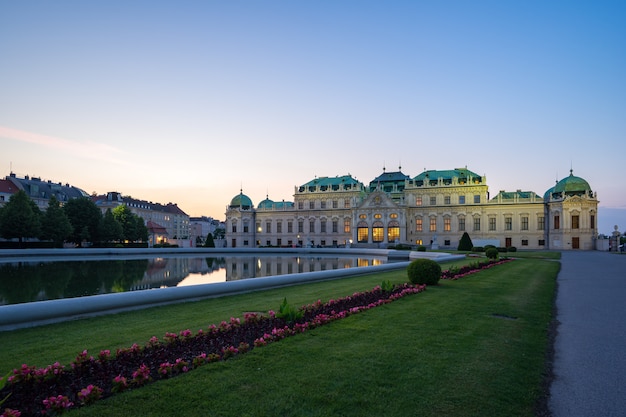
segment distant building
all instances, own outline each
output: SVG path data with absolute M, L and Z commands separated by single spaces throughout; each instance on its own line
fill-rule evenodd
M 193 246 L 200 246 L 204 244 L 209 233 L 212 234 L 219 228 L 225 228 L 224 222 L 205 216 L 199 217 L 190 217 L 190 238 Z M 219 242 L 215 242 L 217 247 Z M 200 244 L 196 244 L 197 241 Z
M 469 234 L 475 246 L 491 245 L 523 249 L 596 249 L 598 200 L 587 181 L 570 173 L 542 196 L 530 191 L 500 192 L 490 200 L 486 178 L 465 168 L 448 170 L 428 170 L 412 178 L 401 172 L 383 172 L 366 186 L 349 175 L 316 178 L 294 189 L 294 202 L 274 202 L 267 197 L 255 208 L 250 198 L 240 191 L 226 208 L 226 239 L 228 247 L 291 246 L 340 246 L 385 247 L 392 244 L 424 245 L 434 249 L 456 249 L 464 231 Z
M 36 177 L 25 176 L 24 178 L 19 178 L 13 172 L 3 180 L 0 180 L 0 206 L 6 204 L 12 195 L 21 189 L 33 200 L 40 210 L 47 209 L 49 199 L 54 195 L 61 205 L 72 199 L 89 196 L 86 192 L 79 188 L 72 186 L 68 183 L 54 182 Z
M 126 205 L 132 213 L 144 219 L 146 225 L 149 233 L 149 245 L 160 244 L 165 243 L 176 244 L 181 247 L 190 247 L 190 227 L 189 216 L 175 204 L 171 203 L 165 205 L 148 201 L 135 199 L 129 196 L 123 196 L 118 192 L 109 192 L 105 195 L 97 195 L 91 196 L 92 201 L 99 207 L 103 214 L 109 209 L 113 210 L 116 206 Z

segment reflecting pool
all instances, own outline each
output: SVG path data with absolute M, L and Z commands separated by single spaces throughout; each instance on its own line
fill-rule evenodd
M 355 257 L 319 256 L 261 256 L 229 255 L 220 257 L 158 257 L 135 259 L 71 260 L 63 261 L 25 261 L 0 263 L 0 305 L 4 305 L 46 300 L 169 287 L 206 284 L 260 277 L 378 265 L 388 262 L 386 257 L 364 256 Z

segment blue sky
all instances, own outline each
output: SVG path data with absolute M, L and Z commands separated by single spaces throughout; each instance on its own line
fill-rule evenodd
M 542 194 L 571 170 L 588 181 L 600 199 L 599 231 L 609 233 L 615 224 L 626 230 L 625 146 L 626 116 L 626 3 L 621 1 L 186 1 L 83 2 L 85 1 L 0 1 L 0 177 L 13 173 L 72 183 L 90 193 L 113 191 L 160 203 L 175 202 L 188 214 L 223 218 L 226 205 L 241 188 L 256 203 L 265 198 L 293 200 L 294 187 L 319 176 L 352 175 L 366 184 L 385 170 L 401 170 L 412 177 L 427 169 L 465 167 L 486 176 L 492 197 L 500 190 L 530 190 Z

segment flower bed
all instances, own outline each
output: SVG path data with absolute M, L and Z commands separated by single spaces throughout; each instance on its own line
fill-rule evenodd
M 5 412 L 0 417 L 58 415 L 71 408 L 82 406 L 125 390 L 137 388 L 156 380 L 168 378 L 184 373 L 208 363 L 227 359 L 248 351 L 368 309 L 389 303 L 402 297 L 424 291 L 427 286 L 406 284 L 393 286 L 387 282 L 367 292 L 359 292 L 347 297 L 303 306 L 299 309 L 292 308 L 284 301 L 278 313 L 270 310 L 267 314 L 246 313 L 243 319 L 233 318 L 194 333 L 188 329 L 177 333 L 166 333 L 162 339 L 153 336 L 144 346 L 133 344 L 130 348 L 118 349 L 114 356 L 109 350 L 103 350 L 94 358 L 85 350 L 67 367 L 57 362 L 44 368 L 38 368 L 24 364 L 6 379 L 0 381 L 0 403 Z M 506 261 L 480 263 L 469 269 L 461 268 L 442 272 L 442 279 L 457 279 Z
M 484 261 L 479 261 L 473 262 L 468 265 L 458 268 L 451 268 L 448 270 L 442 272 L 441 279 L 456 280 L 464 277 L 481 270 L 512 261 L 514 259 L 506 258 L 505 259 Z

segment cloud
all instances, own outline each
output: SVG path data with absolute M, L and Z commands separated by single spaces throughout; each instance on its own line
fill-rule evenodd
M 51 136 L 44 135 L 16 129 L 4 126 L 0 126 L 0 138 L 2 138 L 44 146 L 56 150 L 63 151 L 78 157 L 98 160 L 119 165 L 128 165 L 128 162 L 115 156 L 125 153 L 121 150 L 103 143 L 91 142 L 79 142 Z

